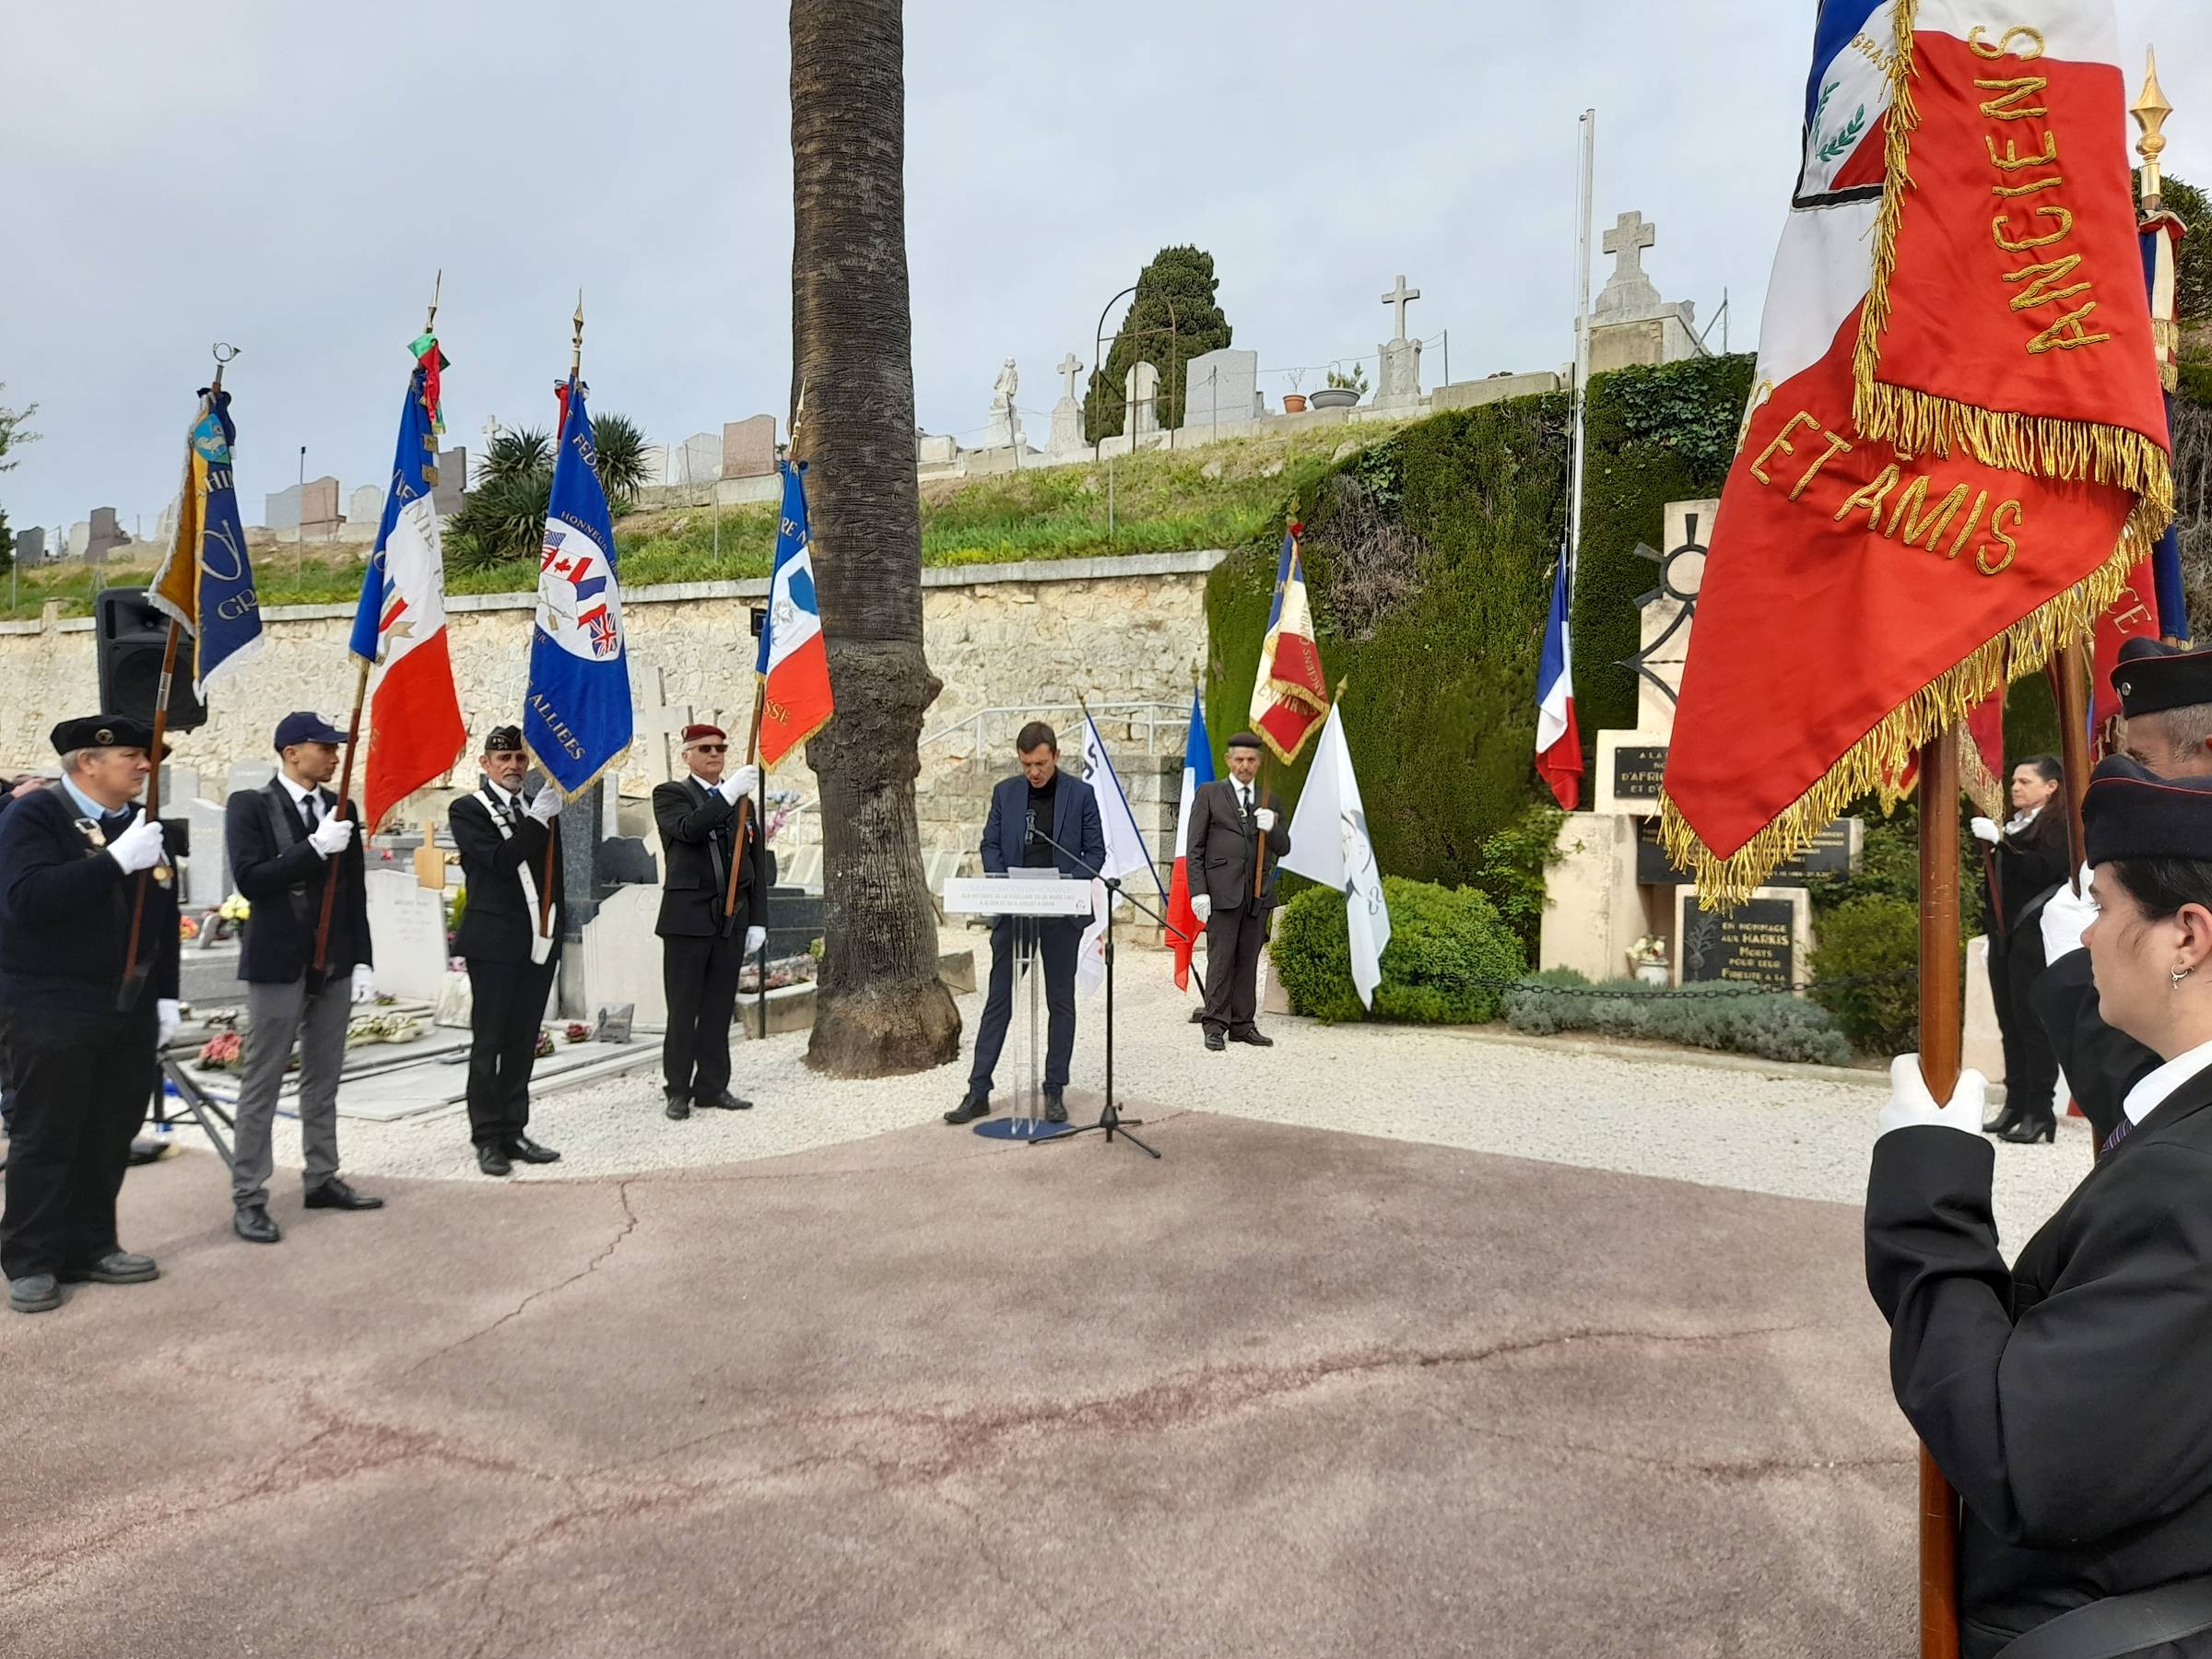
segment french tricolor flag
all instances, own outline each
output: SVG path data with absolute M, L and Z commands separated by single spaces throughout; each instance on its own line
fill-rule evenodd
M 827 652 L 812 571 L 809 526 L 803 483 L 804 464 L 786 460 L 779 464 L 783 476 L 783 500 L 765 620 L 759 639 L 757 666 L 760 678 L 759 760 L 764 767 L 774 765 L 820 730 L 835 712 Z
M 1179 989 L 1187 989 L 1194 948 L 1202 928 L 1193 907 L 1188 860 L 1188 836 L 1197 789 L 1214 781 L 1211 744 L 1200 699 L 1194 689 L 1189 722 L 1168 909 L 1174 982 Z
M 1571 577 L 1570 559 L 1563 553 L 1558 565 L 1539 663 L 1537 680 L 1538 706 L 1535 742 L 1535 768 L 1547 783 L 1563 810 L 1576 810 L 1583 769 L 1574 708 L 1570 629 Z

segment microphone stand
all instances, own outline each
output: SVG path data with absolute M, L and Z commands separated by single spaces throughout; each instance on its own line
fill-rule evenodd
M 1034 838 L 1061 853 L 1104 885 L 1107 890 L 1105 942 L 1106 977 L 1106 1056 L 1105 1098 L 1101 1114 L 1098 1122 L 1072 1128 L 1058 1135 L 1041 1137 L 1031 1144 L 1043 1145 L 1095 1130 L 1101 1131 L 1109 1143 L 1119 1135 L 1156 1159 L 1162 1158 L 1159 1151 L 1129 1132 L 1131 1125 L 1141 1126 L 1143 1120 L 1122 1120 L 1115 1103 L 1113 1060 L 1114 959 L 1114 898 L 1124 891 L 1120 878 L 1107 876 L 1076 852 L 1058 843 L 1041 830 L 1033 830 Z M 1165 916 L 1142 900 L 1131 896 L 1128 902 L 1166 928 L 1174 931 Z

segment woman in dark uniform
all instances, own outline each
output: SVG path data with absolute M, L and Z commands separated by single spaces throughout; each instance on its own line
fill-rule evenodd
M 2130 1088 L 2108 1153 L 2006 1269 L 1991 1211 L 1994 1151 L 1979 1132 L 1984 1080 L 1967 1072 L 1947 1107 L 1935 1105 L 1911 1056 L 1899 1060 L 1872 1162 L 1866 1216 L 1869 1288 L 1890 1324 L 1892 1383 L 1902 1409 L 1961 1498 L 1960 1593 L 1963 1659 L 2117 1659 L 2122 1654 L 2200 1659 L 2212 1649 L 2212 779 L 2160 780 L 2127 759 L 2112 759 L 2100 766 L 2086 796 L 2087 848 L 2098 915 L 2084 935 L 2104 1018 L 2159 1054 L 2161 1064 Z
M 2008 788 L 2015 814 L 2002 828 L 1984 817 L 1972 819 L 1972 833 L 1990 849 L 1984 865 L 1989 975 L 2006 1067 L 2006 1104 L 2004 1112 L 1986 1128 L 2006 1140 L 2029 1144 L 2056 1138 L 2053 1098 L 2058 1065 L 2051 1041 L 2030 1006 L 2030 989 L 2045 966 L 2040 930 L 2041 905 L 2071 873 L 2061 764 L 2052 756 L 2036 756 L 2015 767 Z

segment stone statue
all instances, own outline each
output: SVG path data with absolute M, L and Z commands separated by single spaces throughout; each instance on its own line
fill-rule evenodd
M 1015 404 L 1018 387 L 1018 375 L 1014 358 L 1007 358 L 996 380 L 989 414 L 984 448 L 998 448 L 1018 445 L 1023 438 Z

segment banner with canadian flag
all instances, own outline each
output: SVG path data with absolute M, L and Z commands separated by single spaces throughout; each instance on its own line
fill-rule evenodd
M 2004 30 L 1988 29 L 1964 0 L 1831 0 L 1819 10 L 1796 186 L 1766 301 L 1755 393 L 1714 529 L 1670 748 L 1662 814 L 1666 848 L 1712 903 L 1739 900 L 1857 797 L 1903 775 L 1912 750 L 2090 631 L 2171 518 L 2173 486 L 2125 149 L 2125 100 L 2111 0 L 2018 0 Z

